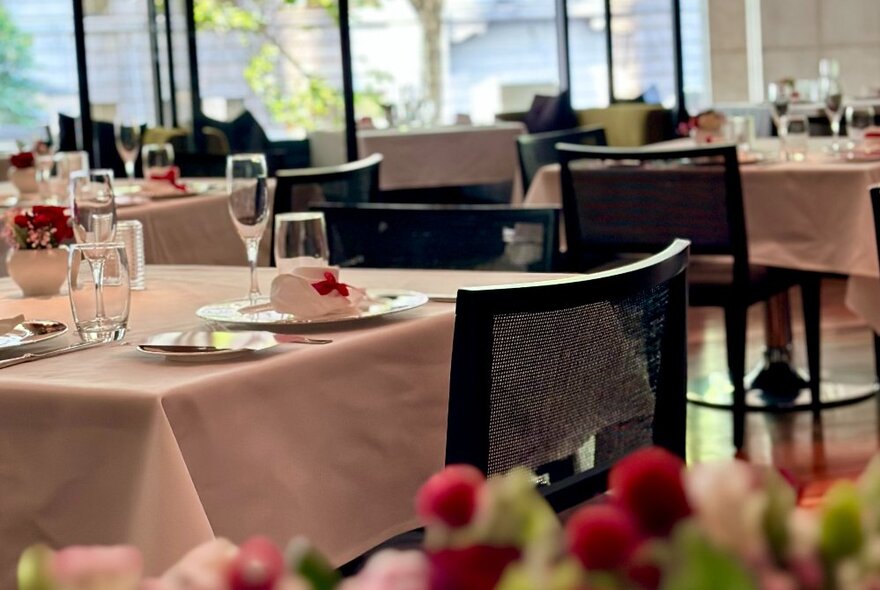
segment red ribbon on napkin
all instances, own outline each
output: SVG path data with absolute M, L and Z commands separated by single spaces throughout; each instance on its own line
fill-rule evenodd
M 324 275 L 325 280 L 314 283 L 312 283 L 312 287 L 321 295 L 326 295 L 335 290 L 342 296 L 348 296 L 349 294 L 348 286 L 346 284 L 338 282 L 332 272 L 325 272 Z
M 186 191 L 187 189 L 186 184 L 177 182 L 181 173 L 177 166 L 171 166 L 166 173 L 162 174 L 150 173 L 150 180 L 161 180 L 166 181 L 179 190 Z

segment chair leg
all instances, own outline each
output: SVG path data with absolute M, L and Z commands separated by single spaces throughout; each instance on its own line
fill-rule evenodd
M 820 343 L 820 327 L 821 307 L 820 303 L 821 283 L 819 276 L 809 278 L 801 284 L 807 353 L 809 376 L 809 382 L 811 394 L 811 406 L 814 412 L 818 412 L 821 407 L 821 400 L 820 396 L 821 386 L 820 372 L 821 368 Z
M 733 430 L 734 446 L 739 450 L 744 444 L 745 416 L 745 369 L 747 318 L 747 308 L 734 305 L 725 308 L 725 319 L 727 354 L 730 378 L 733 385 Z

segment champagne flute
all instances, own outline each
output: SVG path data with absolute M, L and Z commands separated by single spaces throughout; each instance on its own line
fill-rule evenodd
M 141 141 L 141 124 L 131 121 L 117 122 L 114 126 L 115 138 L 117 150 L 124 164 L 126 175 L 129 181 L 135 179 L 135 165 Z
M 85 171 L 78 171 L 71 173 L 69 194 L 73 233 L 78 243 L 101 244 L 114 242 L 117 218 L 113 184 L 114 172 L 109 169 L 94 169 Z M 101 320 L 105 319 L 103 296 L 102 289 L 105 257 L 100 254 L 101 250 L 94 250 L 99 254 L 90 254 L 86 258 L 91 268 L 94 279 L 96 304 L 96 319 Z
M 260 293 L 256 272 L 259 244 L 266 227 L 270 213 L 270 206 L 267 182 L 267 166 L 264 154 L 239 154 L 227 157 L 226 171 L 228 203 L 230 214 L 237 230 L 245 245 L 250 272 L 249 302 L 252 306 L 257 303 Z
M 785 81 L 768 84 L 768 99 L 772 106 L 771 114 L 779 135 L 784 136 L 787 125 L 786 120 L 793 94 L 793 88 L 791 84 Z

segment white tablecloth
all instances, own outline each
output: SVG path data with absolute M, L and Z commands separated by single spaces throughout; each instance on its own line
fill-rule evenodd
M 382 540 L 415 525 L 413 498 L 418 485 L 443 465 L 454 304 L 431 302 L 421 308 L 367 322 L 316 326 L 305 331 L 334 339 L 328 346 L 284 345 L 241 360 L 203 364 L 173 363 L 141 354 L 133 347 L 114 344 L 0 370 L 0 586 L 12 588 L 12 571 L 22 547 L 39 540 L 57 547 L 75 543 L 134 543 L 143 550 L 149 573 L 164 569 L 195 544 L 219 534 L 240 542 L 251 534 L 264 533 L 283 543 L 295 534 L 306 534 L 338 565 Z M 148 267 L 147 291 L 133 292 L 128 342 L 136 343 L 151 333 L 199 327 L 196 309 L 205 303 L 244 296 L 248 281 L 244 268 Z M 413 288 L 432 293 L 454 293 L 458 287 L 537 280 L 554 275 L 445 271 L 393 271 L 346 269 L 341 279 L 360 286 Z M 0 280 L 0 318 L 23 312 L 29 318 L 58 319 L 72 324 L 67 297 L 22 299 L 9 279 Z M 275 271 L 264 269 L 261 283 L 266 288 Z M 67 336 L 51 342 L 54 347 L 74 340 Z
M 740 166 L 751 263 L 848 275 L 847 304 L 876 330 L 880 331 L 880 277 L 873 216 L 868 187 L 880 182 L 880 161 L 863 163 L 839 161 L 826 156 L 819 148 L 827 142 L 811 142 L 811 152 L 807 162 L 773 162 Z M 552 165 L 540 169 L 525 198 L 526 206 L 561 205 L 560 166 Z M 776 140 L 762 140 L 757 147 L 765 151 L 776 144 Z M 683 145 L 681 140 L 666 145 Z

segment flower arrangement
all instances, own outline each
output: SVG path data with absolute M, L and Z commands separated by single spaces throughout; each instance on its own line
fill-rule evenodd
M 426 526 L 424 551 L 382 550 L 371 557 L 358 575 L 344 580 L 304 540 L 293 541 L 284 555 L 270 540 L 255 537 L 238 547 L 221 538 L 196 547 L 163 576 L 143 581 L 140 555 L 134 547 L 74 547 L 55 552 L 41 545 L 26 549 L 19 564 L 19 590 L 470 590 L 873 590 L 880 588 L 880 457 L 873 461 L 857 483 L 841 482 L 830 490 L 818 511 L 799 507 L 797 490 L 783 473 L 738 461 L 699 465 L 687 471 L 682 461 L 664 450 L 650 447 L 625 458 L 610 471 L 610 494 L 576 512 L 563 527 L 535 488 L 532 474 L 521 469 L 487 480 L 471 466 L 451 466 L 433 477 L 419 490 L 415 508 Z
M 2 236 L 12 248 L 18 249 L 35 250 L 56 248 L 74 237 L 72 229 L 69 224 L 69 216 L 64 207 L 54 206 L 34 206 L 29 209 L 10 209 L 4 216 L 4 225 L 2 231 Z

